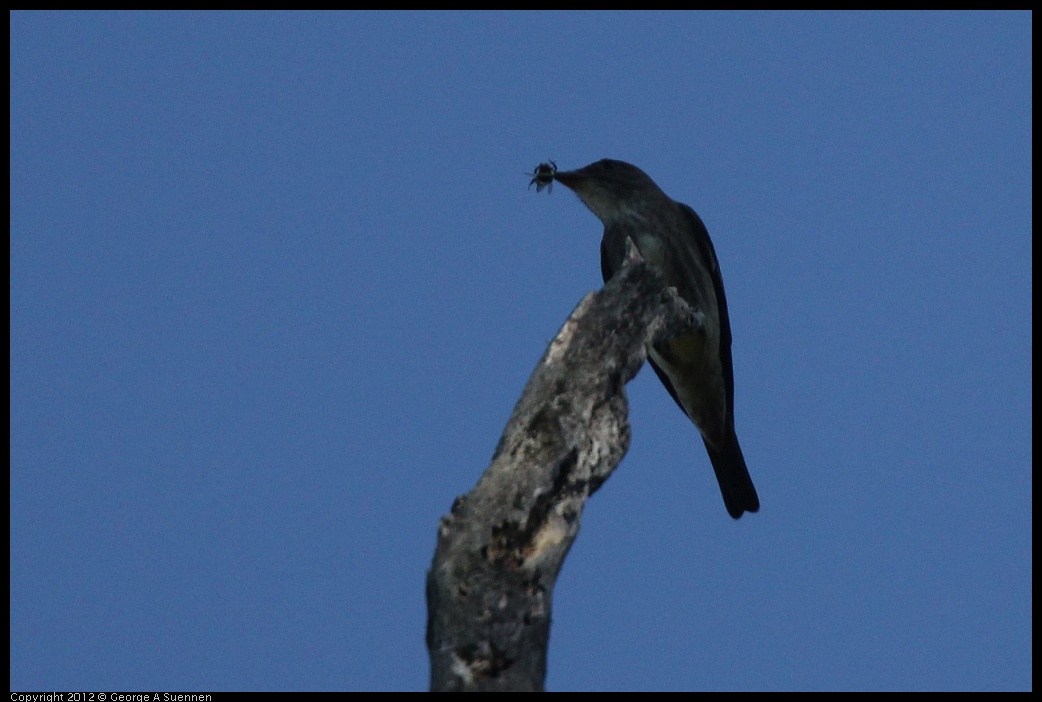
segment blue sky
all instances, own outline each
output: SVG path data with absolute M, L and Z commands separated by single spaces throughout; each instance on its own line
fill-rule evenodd
M 733 326 L 737 429 L 763 508 L 736 523 L 726 515 L 699 435 L 647 369 L 628 386 L 634 440 L 622 465 L 590 502 L 555 591 L 547 687 L 556 690 L 1022 690 L 1031 689 L 1031 15 L 1022 13 L 896 14 L 79 14 L 11 14 L 11 689 L 21 690 L 423 690 L 428 682 L 423 591 L 439 518 L 481 475 L 533 365 L 579 299 L 599 286 L 599 223 L 565 187 L 537 194 L 523 173 L 550 157 L 567 170 L 607 156 L 634 162 L 705 220 L 722 264 Z

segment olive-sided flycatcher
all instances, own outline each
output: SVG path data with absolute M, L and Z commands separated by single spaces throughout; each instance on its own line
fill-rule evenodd
M 574 171 L 545 170 L 539 181 L 552 177 L 575 192 L 605 226 L 601 247 L 601 269 L 605 283 L 621 268 L 626 256 L 626 239 L 631 238 L 644 259 L 661 271 L 667 282 L 694 310 L 701 311 L 705 321 L 701 327 L 649 349 L 649 362 L 674 400 L 699 429 L 720 486 L 727 512 L 734 518 L 759 509 L 759 501 L 738 442 L 734 426 L 734 391 L 730 325 L 720 268 L 706 227 L 692 208 L 668 197 L 645 172 L 626 162 L 604 159 Z

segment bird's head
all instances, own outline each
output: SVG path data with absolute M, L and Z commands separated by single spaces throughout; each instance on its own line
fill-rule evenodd
M 606 226 L 617 221 L 634 217 L 644 217 L 643 212 L 660 204 L 663 199 L 670 200 L 648 175 L 636 166 L 623 161 L 608 159 L 603 159 L 576 170 L 554 172 L 553 178 L 575 192 L 586 205 Z

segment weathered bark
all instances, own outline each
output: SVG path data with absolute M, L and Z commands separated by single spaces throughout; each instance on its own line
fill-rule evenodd
M 667 288 L 658 272 L 637 257 L 600 291 L 587 295 L 575 309 L 548 348 L 530 378 L 495 451 L 491 464 L 470 494 L 458 497 L 440 524 L 436 552 L 427 579 L 428 620 L 427 645 L 431 655 L 431 690 L 542 690 L 544 686 L 553 588 L 567 552 L 576 537 L 585 500 L 605 482 L 629 448 L 630 432 L 624 387 L 645 361 L 645 345 L 699 325 L 699 315 Z

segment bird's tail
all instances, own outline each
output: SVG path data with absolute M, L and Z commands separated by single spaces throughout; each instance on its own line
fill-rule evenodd
M 751 479 L 733 425 L 726 434 L 723 442 L 717 448 L 705 442 L 706 448 L 716 475 L 727 511 L 735 519 L 740 518 L 744 512 L 757 512 L 760 506 L 759 499 Z

